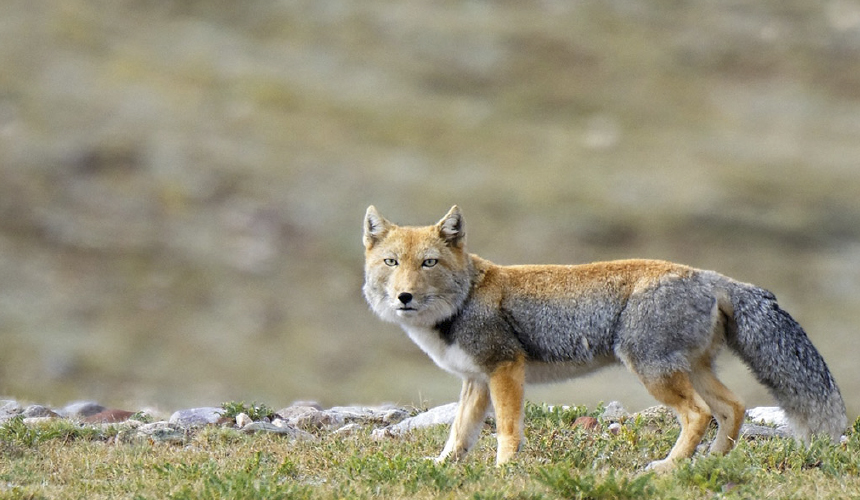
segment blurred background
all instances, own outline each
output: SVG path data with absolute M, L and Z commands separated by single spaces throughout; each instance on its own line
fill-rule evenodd
M 840 382 L 852 420 L 860 410 L 857 326 L 860 321 L 860 0 L 738 0 L 729 2 L 646 0 L 412 0 L 184 0 L 4 0 L 0 5 L 0 394 L 51 405 L 84 398 L 115 406 L 176 408 L 253 400 L 278 408 L 296 399 L 314 399 L 326 405 L 357 403 L 441 404 L 457 399 L 460 382 L 440 370 L 396 327 L 372 316 L 361 295 L 363 256 L 361 221 L 369 203 L 397 223 L 434 224 L 455 202 L 464 210 L 470 250 L 500 264 L 585 262 L 628 257 L 661 258 L 711 269 L 770 289 L 805 328 Z M 528 399 L 568 405 L 620 400 L 632 411 L 654 403 L 633 376 L 620 367 L 569 383 L 530 389 Z M 722 378 L 752 406 L 774 403 L 741 364 L 726 354 L 720 361 Z

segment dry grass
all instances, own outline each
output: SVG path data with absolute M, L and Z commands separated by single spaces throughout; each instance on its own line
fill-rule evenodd
M 526 430 L 529 443 L 512 463 L 501 468 L 493 467 L 494 441 L 488 429 L 471 456 L 462 463 L 438 465 L 424 458 L 439 451 L 445 439 L 445 427 L 419 431 L 399 439 L 372 440 L 367 430 L 347 437 L 328 434 L 313 442 L 292 442 L 268 435 L 248 435 L 229 429 L 207 427 L 180 443 L 127 442 L 114 426 L 95 431 L 60 421 L 39 427 L 26 427 L 16 419 L 0 426 L 0 499 L 78 498 L 195 499 L 244 498 L 409 498 L 534 499 L 567 498 L 589 499 L 650 498 L 751 498 L 767 493 L 768 498 L 849 498 L 860 493 L 860 462 L 854 452 L 859 444 L 856 428 L 849 431 L 847 443 L 837 446 L 818 441 L 808 450 L 789 440 L 775 438 L 744 441 L 726 457 L 698 457 L 680 464 L 675 472 L 659 476 L 641 470 L 651 460 L 666 453 L 677 434 L 677 425 L 671 421 L 638 419 L 625 423 L 618 434 L 570 426 L 575 418 L 587 412 L 583 407 L 564 410 L 529 404 L 527 408 Z

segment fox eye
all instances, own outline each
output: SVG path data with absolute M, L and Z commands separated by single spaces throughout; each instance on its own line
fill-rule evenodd
M 432 259 L 425 259 L 422 264 L 423 267 L 430 268 L 434 267 L 438 262 L 438 259 L 434 259 L 430 258 Z
M 390 267 L 396 266 L 398 263 L 398 261 L 396 259 L 392 258 L 388 258 L 384 259 L 384 261 L 385 264 Z

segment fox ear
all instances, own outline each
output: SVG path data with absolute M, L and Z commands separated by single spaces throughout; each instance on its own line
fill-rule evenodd
M 450 210 L 437 224 L 440 235 L 446 242 L 449 246 L 460 248 L 464 243 L 465 239 L 465 230 L 463 217 L 458 206 L 454 205 Z
M 363 241 L 366 248 L 369 249 L 382 239 L 389 229 L 392 224 L 382 216 L 379 213 L 375 207 L 372 205 L 369 206 L 365 215 Z

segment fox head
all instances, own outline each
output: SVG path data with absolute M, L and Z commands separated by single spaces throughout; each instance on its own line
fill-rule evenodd
M 418 326 L 432 326 L 453 316 L 458 310 L 468 295 L 471 282 L 471 261 L 465 247 L 465 233 L 463 217 L 458 207 L 454 206 L 436 225 L 423 227 L 399 226 L 390 222 L 380 215 L 374 206 L 370 206 L 367 210 L 364 222 L 365 268 L 365 281 L 363 292 L 372 310 L 385 321 Z

